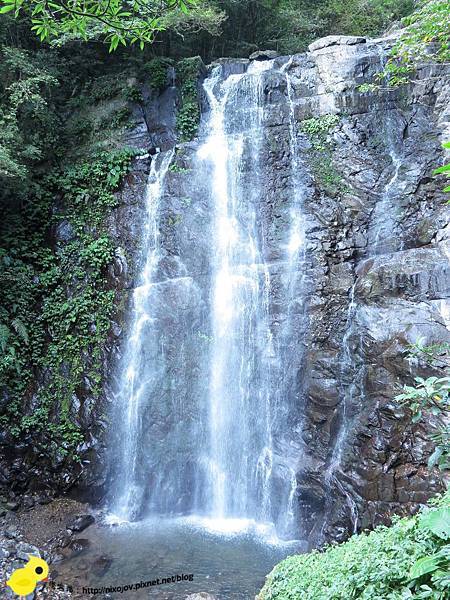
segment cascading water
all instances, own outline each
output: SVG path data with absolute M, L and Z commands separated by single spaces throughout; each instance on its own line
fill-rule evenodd
M 341 400 L 336 439 L 325 472 L 325 483 L 329 490 L 334 485 L 346 499 L 350 514 L 353 532 L 357 532 L 358 520 L 358 509 L 355 501 L 345 484 L 341 467 L 344 449 L 355 417 L 349 412 L 356 398 L 364 399 L 365 381 L 367 370 L 363 356 L 361 327 L 357 323 L 359 305 L 355 295 L 357 278 L 350 290 L 345 329 L 342 342 L 341 368 L 339 393 Z M 402 242 L 396 234 L 399 214 L 399 202 L 405 185 L 400 176 L 402 164 L 403 164 L 395 112 L 386 106 L 383 116 L 383 127 L 388 153 L 391 163 L 388 167 L 386 180 L 379 197 L 373 209 L 367 234 L 368 241 L 365 260 L 373 256 L 393 252 L 402 249 Z M 384 54 L 381 62 L 383 66 Z M 329 497 L 333 496 L 329 491 Z
M 143 235 L 144 263 L 139 285 L 133 290 L 131 327 L 120 375 L 120 382 L 118 390 L 118 420 L 120 432 L 117 472 L 117 477 L 114 483 L 114 497 L 111 510 L 121 519 L 132 520 L 141 513 L 144 496 L 146 492 L 145 479 L 140 461 L 143 455 L 141 448 L 144 404 L 152 394 L 157 392 L 156 387 L 160 378 L 164 356 L 157 357 L 159 348 L 149 348 L 148 344 L 157 339 L 152 324 L 152 288 L 155 284 L 155 277 L 160 257 L 160 241 L 159 218 L 160 203 L 163 192 L 164 179 L 174 152 L 172 151 L 157 156 L 152 162 L 146 193 L 146 205 L 147 211 Z M 150 356 L 153 364 L 149 367 L 146 360 Z
M 399 140 L 395 138 L 398 130 L 395 123 L 394 115 L 390 111 L 386 113 L 384 124 L 385 138 L 387 141 L 387 147 L 391 163 L 391 172 L 381 193 L 381 197 L 375 204 L 368 233 L 368 245 L 367 249 L 368 255 L 382 254 L 400 249 L 396 233 L 398 223 L 399 207 L 399 202 L 403 189 L 403 183 L 400 177 L 400 171 L 403 162 L 399 148 Z
M 148 188 L 144 246 L 145 257 L 140 285 L 134 290 L 132 320 L 118 385 L 117 440 L 113 470 L 115 477 L 111 513 L 123 520 L 135 520 L 147 515 L 195 514 L 222 529 L 264 524 L 264 530 L 275 528 L 279 536 L 292 538 L 298 530 L 296 465 L 297 455 L 289 456 L 281 439 L 292 422 L 291 409 L 300 402 L 298 375 L 302 354 L 301 337 L 306 328 L 303 263 L 305 259 L 304 183 L 305 171 L 298 155 L 292 83 L 286 70 L 278 71 L 271 61 L 253 62 L 245 73 L 226 76 L 220 64 L 203 83 L 210 110 L 203 120 L 201 141 L 194 162 L 193 190 L 203 197 L 210 210 L 208 276 L 172 278 L 165 276 L 166 265 L 173 263 L 167 237 L 162 236 L 165 180 L 174 152 L 165 153 L 153 161 Z M 265 174 L 264 76 L 270 70 L 286 80 L 289 115 L 290 192 L 286 203 L 285 228 L 280 237 L 280 252 L 273 264 L 268 260 L 264 234 Z M 208 307 L 194 316 L 199 329 L 194 332 L 184 310 L 173 308 L 168 327 L 170 306 L 165 304 L 176 288 L 181 296 L 191 296 L 192 303 Z M 285 312 L 281 319 L 273 310 L 271 293 L 275 285 Z M 192 359 L 187 356 L 200 354 L 198 332 L 207 342 L 206 355 Z M 165 418 L 176 407 L 178 419 Z M 189 257 L 179 256 L 178 262 L 183 265 Z M 181 381 L 185 397 L 178 396 Z M 205 363 L 203 371 L 197 365 Z
M 342 457 L 347 437 L 353 421 L 353 415 L 349 414 L 355 396 L 363 394 L 366 369 L 363 361 L 356 362 L 357 355 L 354 337 L 356 333 L 356 315 L 358 307 L 355 297 L 356 281 L 350 290 L 349 297 L 349 303 L 347 311 L 346 327 L 342 342 L 342 354 L 339 393 L 341 400 L 341 406 L 336 439 L 324 476 L 325 483 L 329 490 L 327 500 L 328 504 L 333 496 L 330 492 L 332 486 L 336 486 L 346 499 L 347 505 L 350 511 L 353 533 L 356 533 L 358 524 L 358 510 L 355 502 L 351 494 L 340 479 Z M 358 336 L 357 345 L 362 343 L 361 336 Z M 326 522 L 324 521 L 322 532 Z
M 213 342 L 210 359 L 209 419 L 210 440 L 207 460 L 210 501 L 209 514 L 216 519 L 232 518 L 270 520 L 270 480 L 273 450 L 272 445 L 270 391 L 270 373 L 264 369 L 262 356 L 272 348 L 268 300 L 270 280 L 261 252 L 256 211 L 262 176 L 259 161 L 259 149 L 262 131 L 261 72 L 269 68 L 271 63 L 255 63 L 248 73 L 221 80 L 221 66 L 217 68 L 204 85 L 211 109 L 206 138 L 198 156 L 212 164 L 211 193 L 214 207 L 211 312 Z M 252 173 L 245 171 L 245 158 L 250 153 Z M 244 129 L 236 126 L 236 115 L 244 116 Z

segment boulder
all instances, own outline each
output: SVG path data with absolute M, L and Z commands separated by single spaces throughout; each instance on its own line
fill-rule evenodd
M 75 532 L 81 532 L 91 525 L 95 522 L 95 518 L 89 514 L 79 515 L 67 524 L 67 528 Z
M 315 41 L 308 46 L 308 50 L 311 52 L 314 52 L 318 50 L 332 46 L 343 45 L 353 45 L 365 43 L 367 41 L 365 37 L 357 36 L 331 35 Z
M 253 52 L 249 57 L 250 60 L 262 61 L 265 60 L 271 60 L 276 58 L 281 55 L 280 54 L 279 52 L 272 50 L 260 50 Z

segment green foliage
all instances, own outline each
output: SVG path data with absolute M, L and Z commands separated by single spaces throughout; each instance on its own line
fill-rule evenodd
M 129 108 L 125 106 L 114 111 L 111 116 L 110 121 L 110 126 L 115 129 L 123 126 L 129 121 L 131 114 Z
M 154 58 L 145 65 L 145 71 L 151 88 L 156 91 L 162 91 L 167 86 L 168 74 L 168 68 L 173 65 L 173 61 L 169 59 L 161 57 Z
M 415 377 L 413 386 L 404 385 L 402 394 L 397 395 L 395 399 L 402 404 L 407 405 L 412 414 L 412 422 L 416 423 L 424 419 L 427 415 L 431 414 L 438 420 L 439 424 L 429 436 L 436 448 L 429 459 L 428 464 L 430 468 L 436 465 L 442 470 L 448 470 L 450 466 L 450 428 L 449 424 L 450 402 L 450 376 L 439 377 L 432 376 L 425 379 L 421 377 Z M 416 343 L 410 350 L 410 355 L 425 362 L 426 366 L 448 372 L 449 362 L 448 354 L 449 344 L 440 344 L 427 347 Z
M 143 104 L 144 100 L 143 99 L 142 93 L 139 87 L 135 85 L 131 85 L 133 86 L 128 86 L 126 87 L 124 92 L 124 96 L 128 101 L 133 102 L 139 104 Z
M 153 42 L 155 33 L 165 29 L 164 18 L 173 13 L 187 13 L 192 0 L 161 0 L 157 2 L 153 0 L 73 0 L 69 2 L 54 0 L 50 3 L 45 0 L 0 0 L 0 13 L 12 13 L 17 17 L 23 13 L 31 18 L 32 28 L 41 41 L 67 37 L 86 40 L 101 35 L 109 44 L 109 51 L 116 50 L 119 44 L 123 45 L 139 43 L 142 50 L 146 43 Z
M 444 63 L 450 61 L 450 3 L 446 0 L 425 0 L 420 3 L 419 8 L 403 20 L 406 26 L 397 42 L 391 51 L 391 55 L 383 71 L 378 77 L 378 81 L 383 81 L 392 87 L 409 83 L 418 65 L 422 63 L 437 62 Z
M 303 120 L 300 125 L 300 130 L 307 135 L 311 143 L 310 156 L 310 162 L 313 170 L 314 176 L 325 192 L 332 196 L 336 196 L 346 190 L 342 177 L 334 166 L 332 154 L 333 150 L 333 142 L 329 135 L 339 122 L 340 116 L 333 114 L 327 114 L 321 116 Z
M 189 169 L 186 168 L 176 164 L 177 163 L 172 163 L 169 168 L 169 171 L 175 173 L 184 174 L 189 172 Z
M 438 510 L 425 513 L 420 519 L 420 527 L 429 530 L 435 535 L 445 540 L 450 539 L 450 508 L 445 506 Z
M 442 174 L 446 176 L 448 178 L 450 178 L 450 164 L 447 164 L 434 170 L 433 174 L 437 175 Z M 445 149 L 450 149 L 450 142 L 446 142 L 442 144 Z M 445 187 L 443 191 L 447 193 L 450 193 L 450 185 Z M 446 204 L 450 204 L 450 199 L 448 200 L 447 200 Z
M 372 93 L 377 91 L 378 90 L 380 86 L 374 83 L 363 83 L 357 87 L 357 90 L 362 93 L 366 93 L 368 92 Z
M 198 4 L 198 9 L 189 10 L 189 17 L 192 23 L 197 10 L 202 13 L 199 17 L 203 27 L 201 31 L 191 28 L 181 32 L 183 36 L 179 43 L 185 54 L 200 53 L 205 61 L 222 56 L 247 56 L 256 49 L 271 48 L 286 54 L 306 50 L 308 44 L 317 38 L 331 34 L 370 35 L 380 35 L 392 22 L 410 13 L 414 7 L 414 0 L 320 0 L 228 0 L 205 0 Z M 208 19 L 207 8 L 213 8 L 215 13 Z M 170 36 L 171 46 L 173 50 L 173 36 Z M 175 25 L 171 30 L 177 30 Z M 208 24 L 212 21 L 212 27 Z
M 105 230 L 105 217 L 116 202 L 114 193 L 128 169 L 135 151 L 126 149 L 111 153 L 102 153 L 45 177 L 36 195 L 19 211 L 13 206 L 6 212 L 1 233 L 3 247 L 0 251 L 0 344 L 2 351 L 0 362 L 0 390 L 9 400 L 0 413 L 0 422 L 13 436 L 34 435 L 41 451 L 55 458 L 73 457 L 82 438 L 72 414 L 72 399 L 85 385 L 86 379 L 90 381 L 90 392 L 94 397 L 99 394 L 102 374 L 101 351 L 110 327 L 110 320 L 114 306 L 114 292 L 108 289 L 106 274 L 114 254 L 114 248 Z M 53 250 L 48 243 L 48 224 L 70 226 L 70 235 Z M 62 196 L 63 209 L 52 215 L 53 197 Z M 36 389 L 34 380 L 37 372 L 46 374 Z M 33 393 L 33 411 L 25 409 L 31 392 Z
M 259 596 L 259 600 L 348 600 L 353 598 L 363 600 L 405 600 L 409 598 L 430 598 L 436 600 L 444 600 L 450 596 L 450 581 L 448 573 L 450 547 L 446 538 L 436 532 L 435 522 L 441 523 L 450 507 L 450 491 L 433 503 L 438 507 L 431 508 L 411 518 L 396 519 L 391 527 L 380 526 L 370 533 L 362 533 L 351 538 L 345 543 L 328 547 L 323 550 L 290 557 L 277 565 L 269 575 L 265 585 Z
M 404 24 L 407 26 L 398 43 L 393 50 L 393 54 L 403 62 L 413 64 L 423 60 L 427 61 L 448 62 L 450 58 L 450 5 L 448 0 L 429 0 L 422 3 L 420 8 L 404 19 Z
M 197 133 L 200 120 L 200 111 L 198 95 L 198 79 L 203 64 L 199 56 L 179 61 L 176 67 L 176 72 L 180 87 L 181 105 L 177 112 L 176 123 L 182 141 L 188 141 L 194 138 Z
M 437 417 L 441 417 L 442 425 L 435 433 L 429 435 L 435 445 L 435 450 L 429 460 L 429 468 L 437 464 L 441 470 L 446 470 L 450 469 L 450 430 L 449 426 L 445 424 L 445 417 L 450 411 L 450 401 L 449 397 L 450 387 L 450 377 L 430 377 L 426 379 L 419 377 L 415 377 L 416 386 L 404 386 L 404 392 L 396 396 L 396 400 L 402 403 L 407 403 L 412 413 L 412 420 L 414 423 L 422 420 L 425 414 L 430 413 Z
M 305 133 L 312 139 L 314 144 L 318 141 L 323 141 L 331 130 L 335 128 L 339 121 L 339 116 L 335 114 L 327 114 L 322 116 L 306 119 L 301 122 L 301 130 Z
M 48 104 L 50 93 L 59 83 L 41 57 L 33 58 L 26 50 L 3 46 L 0 67 L 0 88 L 3 92 L 0 108 L 0 178 L 8 179 L 8 185 L 15 180 L 23 180 L 28 176 L 29 168 L 44 158 L 46 154 L 55 142 L 55 130 L 58 125 L 58 119 Z

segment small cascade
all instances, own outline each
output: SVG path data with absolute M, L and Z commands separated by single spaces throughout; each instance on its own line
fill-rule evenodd
M 159 216 L 160 204 L 164 189 L 164 179 L 173 156 L 173 150 L 156 156 L 152 161 L 146 193 L 146 217 L 143 228 L 143 250 L 144 262 L 138 286 L 133 290 L 130 331 L 120 370 L 119 383 L 117 394 L 118 402 L 117 426 L 120 432 L 116 457 L 117 476 L 114 482 L 114 495 L 111 510 L 119 518 L 125 520 L 134 520 L 142 513 L 144 498 L 146 492 L 145 475 L 142 462 L 143 454 L 140 445 L 142 441 L 143 415 L 149 395 L 154 394 L 163 365 L 164 356 L 149 364 L 146 359 L 149 353 L 155 357 L 160 349 L 147 347 L 152 339 L 156 340 L 156 334 L 153 328 L 154 322 L 152 311 L 152 289 L 157 283 L 155 279 L 160 258 L 160 241 Z
M 362 354 L 363 334 L 357 322 L 358 304 L 355 294 L 357 276 L 350 290 L 345 329 L 342 341 L 341 367 L 339 381 L 340 413 L 338 419 L 337 434 L 332 451 L 327 463 L 324 479 L 328 492 L 328 498 L 332 497 L 332 487 L 337 488 L 346 501 L 349 510 L 353 533 L 357 532 L 358 522 L 358 507 L 351 493 L 346 487 L 341 466 L 344 450 L 354 422 L 354 415 L 350 412 L 357 398 L 364 399 L 365 381 L 367 370 Z M 373 208 L 367 233 L 367 246 L 364 260 L 372 256 L 394 252 L 404 248 L 398 232 L 401 199 L 405 184 L 400 176 L 403 164 L 401 141 L 398 137 L 399 125 L 397 111 L 386 103 L 382 110 L 383 123 L 382 128 L 387 147 L 390 163 L 386 170 L 387 176 L 386 182 Z M 379 54 L 381 69 L 386 65 L 387 57 L 384 49 L 379 46 Z M 373 116 L 379 120 L 379 113 Z M 325 519 L 322 531 L 327 523 Z
M 367 256 L 377 255 L 402 250 L 402 244 L 398 234 L 398 223 L 402 193 L 404 189 L 400 176 L 400 171 L 403 164 L 402 153 L 402 140 L 398 138 L 399 126 L 396 109 L 390 106 L 387 96 L 381 110 L 383 138 L 386 142 L 387 150 L 390 160 L 389 170 L 386 182 L 373 209 L 367 234 L 368 239 L 366 252 Z M 385 68 L 388 58 L 388 54 L 381 44 L 378 48 L 381 71 Z M 377 111 L 374 116 L 378 124 L 381 114 Z
M 395 115 L 390 111 L 386 114 L 384 127 L 391 164 L 390 173 L 380 197 L 374 207 L 369 228 L 367 251 L 368 256 L 388 253 L 402 249 L 402 245 L 397 236 L 398 219 L 400 212 L 400 203 L 405 184 L 401 181 L 400 172 L 403 162 L 400 149 L 395 138 L 398 128 L 395 123 Z
M 331 497 L 330 491 L 335 485 L 346 499 L 350 511 L 353 531 L 356 532 L 358 523 L 358 512 L 356 504 L 351 494 L 345 487 L 340 479 L 342 457 L 346 442 L 353 423 L 353 416 L 350 411 L 356 397 L 362 394 L 364 389 L 364 380 L 366 371 L 364 363 L 356 364 L 355 357 L 357 356 L 355 344 L 355 338 L 357 326 L 356 320 L 358 307 L 355 297 L 356 280 L 349 292 L 349 303 L 347 311 L 346 327 L 342 342 L 342 351 L 339 393 L 341 400 L 337 434 L 333 449 L 326 470 L 324 479 L 329 492 L 327 497 Z M 362 342 L 361 337 L 358 336 L 358 346 Z

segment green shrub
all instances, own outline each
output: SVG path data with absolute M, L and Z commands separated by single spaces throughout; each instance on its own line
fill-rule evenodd
M 173 60 L 163 57 L 156 57 L 148 62 L 143 69 L 144 76 L 147 80 L 151 88 L 156 91 L 161 91 L 167 86 L 168 72 L 169 67 L 173 65 Z
M 198 94 L 198 80 L 203 64 L 200 57 L 193 57 L 184 59 L 178 62 L 176 68 L 177 79 L 180 87 L 181 101 L 181 106 L 177 113 L 176 124 L 182 141 L 188 141 L 194 138 L 197 133 L 200 120 L 200 112 Z
M 355 535 L 343 544 L 330 546 L 323 550 L 290 557 L 278 564 L 268 576 L 266 583 L 259 596 L 259 600 L 349 600 L 353 599 L 368 600 L 400 600 L 424 598 L 443 600 L 450 597 L 450 582 L 449 571 L 450 545 L 448 541 L 450 537 L 450 491 L 430 504 L 434 507 L 410 518 L 395 519 L 392 527 L 380 526 L 371 532 Z
M 125 106 L 120 108 L 116 110 L 110 115 L 109 122 L 110 127 L 116 129 L 122 127 L 129 121 L 131 114 L 129 109 Z
M 143 99 L 142 93 L 139 87 L 135 85 L 131 86 L 127 86 L 124 91 L 124 96 L 126 100 L 140 104 L 143 104 L 144 100 Z
M 327 194 L 334 196 L 347 190 L 342 177 L 333 164 L 333 142 L 329 135 L 332 130 L 336 127 L 340 120 L 339 116 L 335 114 L 326 114 L 321 116 L 303 120 L 300 125 L 300 130 L 307 135 L 311 143 L 311 148 L 309 152 L 310 162 L 315 178 L 318 183 Z
M 0 231 L 3 247 L 0 251 L 0 345 L 2 349 L 0 360 L 0 390 L 9 400 L 0 412 L 0 425 L 14 436 L 33 435 L 35 444 L 40 451 L 53 458 L 76 457 L 77 446 L 83 439 L 71 412 L 73 396 L 84 386 L 87 378 L 91 383 L 90 393 L 95 397 L 100 393 L 102 377 L 102 348 L 110 327 L 110 321 L 114 307 L 115 293 L 107 287 L 107 269 L 113 257 L 114 247 L 105 230 L 105 218 L 117 201 L 114 194 L 127 170 L 136 151 L 125 149 L 116 152 L 100 153 L 44 178 L 34 197 L 18 211 L 13 207 L 5 212 Z M 55 251 L 48 243 L 48 224 L 70 223 L 71 238 L 59 241 Z M 53 203 L 56 196 L 63 197 L 61 210 L 53 214 Z M 31 391 L 34 395 L 32 413 L 25 407 Z M 36 387 L 36 370 L 47 375 Z
M 309 136 L 314 138 L 319 137 L 323 137 L 331 130 L 336 126 L 339 121 L 339 116 L 335 114 L 325 114 L 325 115 L 308 119 L 303 120 L 301 123 L 301 130 Z

